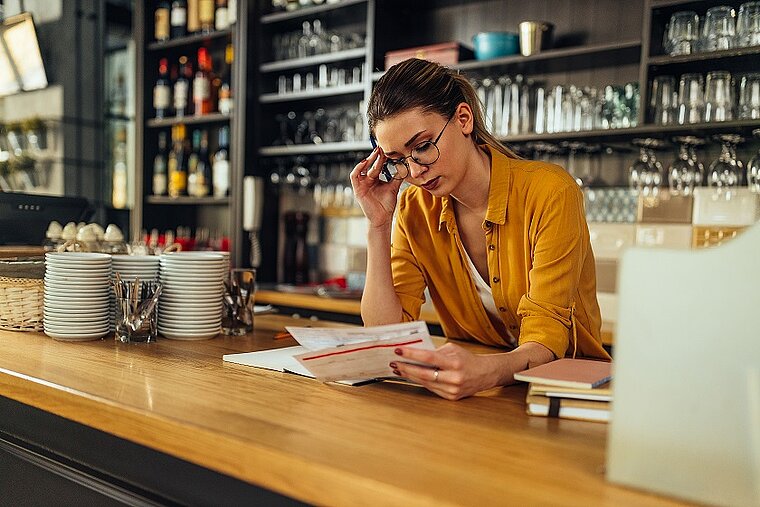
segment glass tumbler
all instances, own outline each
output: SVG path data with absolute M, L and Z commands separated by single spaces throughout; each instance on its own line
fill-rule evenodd
M 760 193 L 760 149 L 758 152 L 749 162 L 747 168 L 747 172 L 748 186 L 751 191 L 756 193 Z M 752 130 L 753 135 L 760 141 L 760 128 Z
M 744 3 L 740 6 L 737 20 L 736 33 L 736 45 L 739 47 L 747 47 L 760 45 L 760 1 L 752 1 Z
M 669 55 L 683 55 L 693 53 L 699 36 L 699 18 L 695 11 L 680 11 L 674 13 L 670 19 L 666 33 L 665 50 Z
M 729 49 L 735 46 L 735 14 L 733 8 L 729 6 L 724 5 L 710 8 L 707 11 L 702 29 L 702 35 L 699 42 L 701 51 L 708 52 Z
M 742 76 L 740 83 L 739 100 L 739 119 L 760 119 L 760 73 L 752 73 Z
M 679 124 L 683 124 L 698 123 L 703 121 L 704 109 L 704 83 L 702 75 L 697 73 L 688 73 L 682 75 L 679 83 L 678 102 L 678 112 L 677 119 Z
M 705 91 L 704 118 L 705 122 L 713 122 L 728 121 L 734 119 L 734 97 L 731 73 L 724 71 L 715 71 L 707 73 L 706 87 Z
M 653 120 L 655 124 L 662 125 L 674 124 L 677 108 L 676 102 L 677 100 L 677 94 L 675 90 L 675 78 L 672 76 L 657 76 L 652 83 L 652 92 L 650 104 L 653 115 Z

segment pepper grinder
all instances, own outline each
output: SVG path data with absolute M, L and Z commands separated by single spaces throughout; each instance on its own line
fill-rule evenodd
M 260 267 L 262 254 L 259 238 L 259 232 L 261 227 L 263 203 L 263 181 L 261 177 L 245 176 L 243 183 L 243 229 L 249 233 L 250 249 L 250 265 L 255 268 Z

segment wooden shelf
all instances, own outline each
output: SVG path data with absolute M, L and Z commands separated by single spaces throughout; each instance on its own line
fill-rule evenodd
M 371 151 L 372 147 L 369 141 L 359 141 L 357 142 L 344 142 L 316 144 L 308 144 L 264 147 L 259 149 L 259 155 L 264 156 L 281 156 L 286 155 L 293 156 L 309 154 L 339 153 L 353 151 Z
M 494 59 L 467 61 L 451 66 L 460 70 L 474 70 L 484 68 L 522 64 L 534 62 L 564 59 L 583 56 L 587 57 L 605 54 L 610 54 L 619 53 L 636 49 L 641 47 L 641 40 L 630 40 L 624 41 L 557 49 L 544 51 L 531 56 L 513 55 Z
M 622 142 L 644 136 L 659 138 L 689 134 L 699 136 L 705 136 L 725 132 L 741 132 L 750 133 L 752 129 L 760 127 L 760 120 L 735 120 L 737 121 L 705 123 L 682 125 L 645 125 L 629 128 L 536 134 L 522 134 L 500 138 L 505 143 L 516 143 L 542 141 L 551 142 L 578 139 L 585 141 Z
M 211 113 L 206 115 L 196 116 L 171 117 L 159 119 L 155 118 L 147 120 L 147 126 L 150 128 L 157 128 L 173 126 L 179 124 L 187 124 L 223 123 L 231 121 L 231 117 L 232 116 L 220 113 Z
M 338 86 L 315 89 L 311 91 L 285 94 L 269 93 L 260 95 L 259 99 L 261 103 L 272 103 L 287 102 L 305 100 L 352 94 L 363 93 L 365 84 L 361 83 L 357 84 Z
M 178 197 L 158 196 L 146 196 L 145 202 L 149 204 L 162 205 L 212 205 L 225 206 L 229 204 L 229 198 L 201 197 L 182 196 Z
M 364 58 L 366 55 L 366 49 L 362 47 L 353 49 L 301 58 L 278 61 L 261 64 L 259 68 L 262 73 L 279 71 L 310 66 L 315 66 L 324 63 L 330 63 L 354 59 Z
M 662 55 L 651 57 L 646 62 L 651 66 L 657 66 L 661 67 L 671 65 L 683 64 L 695 62 L 704 62 L 729 59 L 746 56 L 755 56 L 760 55 L 760 46 L 754 46 L 743 48 L 735 48 L 724 50 L 709 52 L 703 52 L 686 55 L 678 55 L 674 56 L 666 55 Z
M 225 30 L 215 31 L 208 34 L 203 34 L 193 35 L 167 40 L 169 41 L 153 42 L 148 44 L 147 49 L 150 51 L 158 51 L 171 48 L 202 43 L 203 41 L 226 37 L 231 35 L 232 31 L 230 28 Z
M 342 0 L 338 2 L 326 4 L 299 9 L 289 12 L 277 12 L 263 15 L 260 20 L 261 24 L 268 24 L 305 17 L 315 16 L 329 11 L 357 4 L 366 4 L 368 0 Z

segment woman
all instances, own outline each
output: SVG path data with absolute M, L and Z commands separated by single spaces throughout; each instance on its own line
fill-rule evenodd
M 377 147 L 351 171 L 351 180 L 356 198 L 369 221 L 367 278 L 360 310 L 366 326 L 417 320 L 427 287 L 446 336 L 502 347 L 509 352 L 477 356 L 450 342 L 433 352 L 408 348 L 395 350 L 400 360 L 390 363 L 396 374 L 420 384 L 446 399 L 460 399 L 489 388 L 513 383 L 516 372 L 568 355 L 609 359 L 600 340 L 601 317 L 596 296 L 595 265 L 583 209 L 583 194 L 571 176 L 559 166 L 541 162 L 522 160 L 487 132 L 475 90 L 463 76 L 437 64 L 413 58 L 391 67 L 377 83 L 368 105 L 368 122 Z M 398 197 L 403 179 L 412 185 Z M 430 366 L 412 365 L 408 361 L 420 362 Z

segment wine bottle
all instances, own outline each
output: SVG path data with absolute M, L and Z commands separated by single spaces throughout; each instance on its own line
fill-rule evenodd
M 170 5 L 168 0 L 159 0 L 159 1 L 154 12 L 154 36 L 156 41 L 165 41 L 169 39 L 170 35 Z
M 228 195 L 229 188 L 230 168 L 228 148 L 229 148 L 229 127 L 224 126 L 219 129 L 218 140 L 218 149 L 214 156 L 212 172 L 213 172 L 213 194 L 215 198 L 222 198 Z
M 173 145 L 172 150 L 169 156 L 167 167 L 168 173 L 168 194 L 172 197 L 176 197 L 186 195 L 187 191 L 187 157 L 185 141 L 185 135 L 186 129 L 183 124 L 177 124 L 172 129 L 172 137 Z
M 187 34 L 187 4 L 186 0 L 173 0 L 171 5 L 170 24 L 171 25 L 170 30 L 171 38 L 176 38 L 184 36 Z
M 153 105 L 156 118 L 163 118 L 169 115 L 170 99 L 171 92 L 169 87 L 168 66 L 168 61 L 165 57 L 159 60 L 159 75 L 153 90 Z
M 190 100 L 190 80 L 192 77 L 192 68 L 186 56 L 179 57 L 179 66 L 178 77 L 174 84 L 174 93 L 173 97 L 175 116 L 180 117 L 191 114 L 192 104 Z
M 216 0 L 215 19 L 215 29 L 219 31 L 224 30 L 229 28 L 230 24 L 229 17 L 228 4 L 228 0 Z
M 166 195 L 167 191 L 167 145 L 166 132 L 160 132 L 158 138 L 158 151 L 154 159 L 153 165 L 152 190 L 153 195 L 159 196 Z
M 194 114 L 197 116 L 210 113 L 212 111 L 211 92 L 211 60 L 208 51 L 204 46 L 198 49 L 197 59 L 198 57 L 198 67 L 193 82 L 193 94 Z

